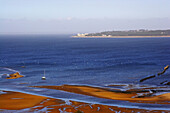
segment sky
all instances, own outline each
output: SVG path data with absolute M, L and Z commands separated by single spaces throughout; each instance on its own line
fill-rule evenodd
M 98 32 L 104 31 L 117 30 L 121 30 L 144 29 L 170 29 L 170 0 L 0 0 L 0 34 L 15 34 L 19 33 L 20 34 L 66 34 Z

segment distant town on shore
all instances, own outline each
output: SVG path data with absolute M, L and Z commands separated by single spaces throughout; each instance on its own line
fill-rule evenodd
M 135 30 L 119 31 L 107 31 L 96 33 L 79 33 L 75 36 L 72 37 L 160 37 L 158 36 L 163 37 L 170 37 L 170 29 L 168 30 L 152 30 L 138 29 L 140 30 Z

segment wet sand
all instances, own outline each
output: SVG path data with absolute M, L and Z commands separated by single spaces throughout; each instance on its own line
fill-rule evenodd
M 155 94 L 149 91 L 140 89 L 141 90 L 133 90 L 121 91 L 118 89 L 103 88 L 95 87 L 85 86 L 67 85 L 63 85 L 61 86 L 32 86 L 35 87 L 40 88 L 44 88 L 60 90 L 74 93 L 86 95 L 91 96 L 102 98 L 108 99 L 119 100 L 123 100 L 132 102 L 143 103 L 149 103 L 166 104 L 170 104 L 170 93 L 167 93 L 159 95 L 153 95 Z
M 39 103 L 45 99 L 47 99 L 46 97 L 33 95 L 22 93 L 18 92 L 4 91 L 3 90 L 4 94 L 0 94 L 0 109 L 4 109 L 15 110 L 27 108 L 32 107 Z
M 148 112 L 152 113 L 160 113 L 162 112 L 167 113 L 170 111 L 160 110 L 148 110 L 132 108 L 123 108 L 114 106 L 110 106 L 97 104 L 85 103 L 81 102 L 71 101 L 68 100 L 67 102 L 63 100 L 51 98 L 40 96 L 29 94 L 22 93 L 18 92 L 7 91 L 3 91 L 4 94 L 0 94 L 0 112 L 14 112 L 11 110 L 16 110 L 21 113 L 24 108 L 24 112 L 36 112 L 47 113 L 45 112 L 54 113 L 60 113 L 64 112 L 75 113 L 83 113 L 81 112 L 88 113 L 114 113 L 119 112 L 119 113 L 123 112 L 127 113 L 136 112 L 144 113 Z

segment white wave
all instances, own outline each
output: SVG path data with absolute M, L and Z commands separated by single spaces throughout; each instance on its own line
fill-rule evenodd
M 4 78 L 9 77 L 9 74 L 0 74 L 0 78 Z
M 1 91 L 0 89 L 0 94 L 6 94 L 8 92 Z
M 3 68 L 9 71 L 15 72 L 19 72 L 19 71 L 9 68 Z
M 70 100 L 65 100 L 66 105 L 71 105 L 73 103 L 69 101 Z

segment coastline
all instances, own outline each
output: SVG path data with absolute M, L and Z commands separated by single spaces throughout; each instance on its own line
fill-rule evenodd
M 51 98 L 43 96 L 28 94 L 20 92 L 10 91 L 6 91 L 2 90 L 3 93 L 0 94 L 0 112 L 39 112 L 46 113 L 44 112 L 57 113 L 65 112 L 80 113 L 104 113 L 123 112 L 148 112 L 152 113 L 159 112 L 167 112 L 170 110 L 155 110 L 136 108 L 130 108 L 114 106 L 98 104 L 81 102 L 69 100 L 64 100 L 53 98 Z
M 170 38 L 170 35 L 166 35 L 164 36 L 72 36 L 70 37 L 77 38 L 157 38 L 161 37 L 166 38 Z

